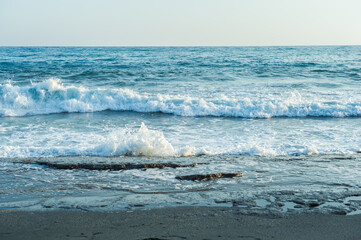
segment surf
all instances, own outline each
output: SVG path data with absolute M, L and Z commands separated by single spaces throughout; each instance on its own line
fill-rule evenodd
M 309 93 L 292 90 L 280 93 L 276 92 L 256 92 L 247 91 L 237 94 L 227 95 L 227 93 L 216 95 L 211 92 L 188 95 L 153 94 L 145 92 L 139 92 L 125 88 L 108 89 L 104 88 L 89 88 L 81 86 L 63 84 L 60 79 L 51 78 L 42 82 L 32 83 L 28 86 L 17 86 L 10 83 L 0 84 L 0 116 L 4 117 L 13 116 L 11 117 L 60 113 L 95 112 L 111 110 L 116 111 L 131 111 L 143 113 L 152 113 L 156 112 L 191 117 L 205 116 L 224 117 L 259 118 L 290 117 L 335 117 L 339 118 L 350 117 L 361 117 L 361 99 L 357 94 L 351 95 L 346 95 L 342 92 L 337 93 L 333 96 L 322 96 L 322 92 Z

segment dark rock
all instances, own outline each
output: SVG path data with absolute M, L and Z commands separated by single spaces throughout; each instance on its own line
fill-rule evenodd
M 201 175 L 201 174 L 182 176 L 176 176 L 176 179 L 181 180 L 200 181 L 207 181 L 215 179 L 224 178 L 228 178 L 241 177 L 242 175 L 242 173 L 219 173 L 215 174 L 209 174 Z
M 167 239 L 154 238 L 147 238 L 145 239 L 142 240 L 165 240 Z
M 144 207 L 147 205 L 143 204 L 133 204 L 129 206 L 133 207 Z
M 311 203 L 307 203 L 307 206 L 311 208 L 317 207 L 321 205 L 323 203 L 317 202 L 309 202 Z
M 177 164 L 169 163 L 160 163 L 138 164 L 133 164 L 129 163 L 121 164 L 90 164 L 86 163 L 72 164 L 55 163 L 47 162 L 38 162 L 40 161 L 34 163 L 36 164 L 52 168 L 64 170 L 82 169 L 91 170 L 96 170 L 100 171 L 105 170 L 115 171 L 124 170 L 128 170 L 139 169 L 144 170 L 152 168 L 158 168 L 160 169 L 168 167 L 171 168 L 190 167 L 194 167 L 198 165 L 199 163 L 192 164 L 186 165 Z
M 347 212 L 348 211 L 339 209 L 337 210 L 332 211 L 333 214 L 340 215 L 347 215 Z

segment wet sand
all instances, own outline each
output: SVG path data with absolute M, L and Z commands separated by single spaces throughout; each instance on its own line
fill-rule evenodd
M 149 210 L 145 210 L 106 212 L 97 211 L 89 212 L 71 210 L 30 212 L 18 210 L 0 210 L 0 239 L 126 239 L 167 239 L 171 240 L 180 239 L 240 239 L 244 240 L 253 239 L 352 239 L 361 239 L 361 215 L 347 216 L 323 214 L 299 214 L 283 216 L 252 216 L 240 214 L 236 208 L 210 207 L 174 207 Z

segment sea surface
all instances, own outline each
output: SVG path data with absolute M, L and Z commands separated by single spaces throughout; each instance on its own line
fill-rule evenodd
M 328 212 L 342 214 L 361 214 L 361 46 L 313 46 L 309 47 L 0 47 L 0 209 L 23 209 L 28 210 L 51 209 L 114 210 L 176 206 L 233 206 L 245 213 L 267 213 Z M 152 163 L 199 164 L 193 167 L 138 169 L 111 171 L 98 171 L 83 169 L 57 169 L 38 162 L 65 164 L 147 164 Z M 205 181 L 194 181 L 177 180 L 177 176 L 197 174 L 234 173 L 243 173 L 243 177 Z

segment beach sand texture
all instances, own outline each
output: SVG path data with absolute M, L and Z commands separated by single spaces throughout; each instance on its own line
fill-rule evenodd
M 112 239 L 167 239 L 171 240 L 186 239 L 240 239 L 244 240 L 289 239 L 361 239 L 361 215 L 348 216 L 317 214 L 299 214 L 280 217 L 270 216 L 258 216 L 242 215 L 237 212 L 237 208 L 209 207 L 174 207 L 148 210 L 104 212 L 58 211 L 44 211 L 34 212 L 10 210 L 4 210 L 0 212 L 0 239 Z

